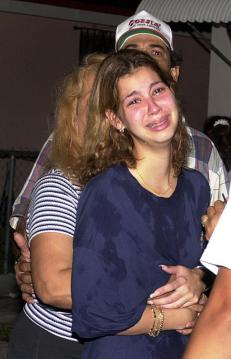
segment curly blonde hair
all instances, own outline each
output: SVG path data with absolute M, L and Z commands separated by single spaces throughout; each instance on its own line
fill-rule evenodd
M 78 113 L 78 106 L 83 92 L 84 86 L 90 75 L 96 75 L 99 66 L 105 57 L 107 55 L 95 53 L 89 55 L 84 58 L 81 66 L 75 69 L 64 78 L 58 90 L 58 94 L 55 112 L 55 126 L 53 134 L 53 138 L 51 152 L 48 164 L 46 169 L 59 168 L 70 179 L 75 178 L 75 163 L 80 153 L 81 147 L 81 140 L 77 130 L 76 123 L 79 119 L 81 122 L 81 114 Z
M 164 72 L 152 58 L 147 54 L 136 50 L 126 49 L 110 55 L 104 60 L 99 69 L 97 75 L 89 102 L 89 113 L 82 154 L 78 159 L 76 165 L 76 170 L 79 184 L 83 186 L 87 183 L 90 178 L 101 172 L 106 168 L 116 164 L 124 164 L 131 168 L 136 167 L 137 159 L 134 154 L 134 144 L 131 136 L 126 130 L 122 135 L 110 124 L 106 114 L 109 109 L 115 114 L 118 114 L 119 104 L 118 82 L 121 77 L 133 73 L 138 67 L 148 67 L 155 71 L 163 82 L 170 87 L 174 87 L 173 80 L 169 73 Z M 189 148 L 189 140 L 186 128 L 182 120 L 182 115 L 179 105 L 179 119 L 177 128 L 171 144 L 172 156 L 172 163 L 175 176 L 179 175 L 184 164 Z

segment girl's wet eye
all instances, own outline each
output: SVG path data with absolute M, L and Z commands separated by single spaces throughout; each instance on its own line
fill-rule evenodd
M 153 92 L 154 95 L 158 95 L 164 91 L 165 89 L 165 87 L 161 87 L 154 89 Z
M 128 102 L 128 106 L 139 103 L 141 101 L 138 99 L 134 99 Z

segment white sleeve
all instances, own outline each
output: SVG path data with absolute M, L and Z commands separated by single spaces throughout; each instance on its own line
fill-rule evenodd
M 214 231 L 204 252 L 201 258 L 201 263 L 210 270 L 214 273 L 217 274 L 220 265 L 221 266 L 231 269 L 231 198 L 230 196 L 225 208 Z
M 41 178 L 36 185 L 33 192 L 28 214 L 27 227 L 29 243 L 35 235 L 46 232 L 58 232 L 66 234 L 73 237 L 75 228 L 78 199 L 78 191 L 76 191 L 70 182 L 64 176 L 55 174 L 48 174 Z

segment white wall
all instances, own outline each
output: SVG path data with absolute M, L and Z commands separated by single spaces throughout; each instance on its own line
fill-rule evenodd
M 214 115 L 222 115 L 231 116 L 231 67 L 227 64 L 221 59 L 212 51 L 210 59 L 210 72 L 209 91 L 208 114 L 209 116 Z M 219 27 L 213 27 L 212 32 L 212 42 L 231 62 L 231 41 L 226 31 L 225 27 L 220 25 Z

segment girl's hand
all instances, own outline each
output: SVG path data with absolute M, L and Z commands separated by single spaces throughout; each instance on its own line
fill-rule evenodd
M 152 293 L 148 299 L 148 304 L 154 304 L 162 307 L 163 308 L 176 308 L 187 307 L 199 302 L 201 295 L 205 289 L 205 284 L 202 280 L 203 275 L 202 270 L 198 268 L 190 269 L 180 265 L 176 266 L 168 266 L 162 265 L 162 270 L 163 270 L 171 275 L 170 279 L 167 284 L 159 288 L 153 293 Z

